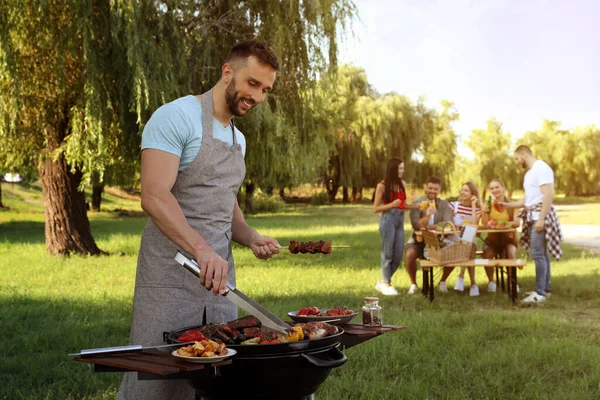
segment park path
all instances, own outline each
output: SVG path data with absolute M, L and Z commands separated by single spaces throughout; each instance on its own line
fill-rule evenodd
M 561 224 L 561 228 L 564 240 L 567 243 L 590 250 L 597 254 L 600 254 L 600 226 L 596 225 L 565 225 Z

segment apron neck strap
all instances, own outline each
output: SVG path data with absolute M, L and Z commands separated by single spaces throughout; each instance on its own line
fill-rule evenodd
M 206 137 L 208 139 L 213 138 L 213 92 L 211 88 L 210 90 L 206 92 L 201 95 L 202 114 L 203 134 L 203 142 Z M 232 119 L 229 124 L 231 128 L 233 140 L 233 145 L 237 144 L 234 124 Z

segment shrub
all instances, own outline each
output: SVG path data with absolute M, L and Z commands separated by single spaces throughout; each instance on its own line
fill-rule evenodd
M 255 213 L 276 213 L 282 209 L 286 205 L 279 195 L 273 195 L 269 196 L 261 192 L 255 195 L 254 198 L 253 208 Z
M 329 198 L 328 193 L 324 192 L 322 192 L 315 195 L 311 198 L 311 205 L 322 205 L 329 204 Z

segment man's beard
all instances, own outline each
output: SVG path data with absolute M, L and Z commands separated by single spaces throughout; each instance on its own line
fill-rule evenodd
M 226 103 L 230 111 L 234 116 L 241 117 L 245 115 L 245 113 L 241 111 L 238 106 L 240 101 L 245 100 L 254 106 L 254 102 L 250 99 L 245 99 L 241 98 L 236 90 L 235 86 L 235 80 L 233 77 L 231 81 L 227 87 L 225 93 L 225 97 Z

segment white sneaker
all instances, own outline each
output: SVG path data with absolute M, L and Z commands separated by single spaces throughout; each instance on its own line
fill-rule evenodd
M 520 288 L 518 284 L 516 287 L 516 292 L 519 293 L 520 293 Z
M 382 282 L 379 282 L 375 285 L 374 289 L 377 291 L 382 292 L 383 288 L 385 287 L 383 283 Z
M 492 281 L 488 283 L 487 291 L 490 293 L 495 293 L 497 290 L 497 284 L 494 282 Z
M 454 287 L 454 290 L 459 291 L 464 291 L 464 278 L 462 278 L 458 277 L 456 283 Z
M 392 286 L 385 286 L 381 291 L 382 294 L 385 295 L 394 296 L 398 295 L 398 292 L 396 288 Z
M 439 282 L 438 289 L 440 292 L 447 293 L 448 291 L 447 286 L 445 282 Z
M 418 291 L 418 286 L 416 284 L 412 284 L 409 289 L 408 294 L 411 295 L 416 294 Z
M 472 297 L 475 297 L 480 295 L 478 286 L 476 285 L 471 285 L 470 289 L 470 293 L 468 294 Z
M 534 292 L 529 295 L 529 296 L 522 300 L 522 302 L 527 303 L 540 303 L 545 301 L 545 296 L 540 295 L 535 292 Z

